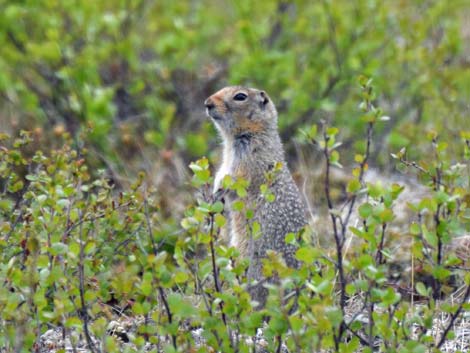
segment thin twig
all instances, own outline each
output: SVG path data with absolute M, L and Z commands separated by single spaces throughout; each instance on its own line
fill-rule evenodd
M 8 241 L 11 236 L 15 230 L 19 222 L 23 220 L 24 210 L 20 208 L 20 212 L 11 226 L 11 227 L 8 233 L 5 238 L 6 243 L 8 243 Z M 18 197 L 13 208 L 10 212 L 10 214 L 14 214 L 15 211 L 20 207 L 23 202 L 24 201 L 23 197 L 25 193 L 28 188 L 26 186 Z
M 370 156 L 371 143 L 372 141 L 373 123 L 369 121 L 367 131 L 367 142 L 366 151 L 363 159 L 359 166 L 360 170 L 358 178 L 359 183 L 363 184 L 363 180 L 368 160 Z M 354 208 L 357 198 L 357 194 L 354 194 L 351 199 L 349 208 L 347 214 L 345 218 L 341 220 L 341 224 L 343 241 L 344 243 L 345 236 L 352 212 Z
M 336 265 L 339 277 L 340 293 L 340 307 L 343 318 L 344 318 L 346 302 L 346 287 L 343 263 L 343 240 L 342 240 L 337 227 L 337 217 L 334 213 L 333 207 L 334 207 L 330 191 L 330 170 L 331 166 L 330 157 L 330 152 L 328 146 L 329 137 L 326 132 L 323 133 L 324 143 L 323 153 L 326 161 L 326 168 L 324 184 L 324 189 L 327 201 L 329 211 L 333 227 L 337 258 Z M 334 335 L 335 346 L 338 350 L 340 341 L 344 332 L 345 325 L 343 320 L 339 329 L 338 336 Z
M 437 183 L 439 185 L 444 187 L 448 186 L 440 180 L 436 180 L 436 177 L 431 174 L 431 172 L 430 172 L 419 165 L 414 161 L 409 161 L 403 157 L 403 156 L 399 158 L 399 161 L 403 164 L 408 167 L 412 167 L 416 169 L 423 174 L 424 174 L 430 177 L 433 181 L 433 183 Z
M 215 290 L 216 288 L 217 293 L 222 293 L 221 288 L 219 281 L 218 274 L 218 269 L 216 263 L 214 243 L 214 214 L 210 213 L 210 234 L 209 232 L 210 239 L 210 244 L 209 242 L 210 248 L 212 265 L 212 269 L 214 278 Z M 222 319 L 224 323 L 224 324 L 227 328 L 227 323 L 226 316 L 223 310 L 223 301 L 219 301 L 219 305 L 221 312 Z
M 208 312 L 210 316 L 213 316 L 213 312 L 211 307 L 207 299 L 207 292 L 206 294 L 203 288 L 203 285 L 196 270 L 193 269 L 191 265 L 185 257 L 184 259 L 183 259 L 188 267 L 189 270 L 192 274 L 195 280 L 196 289 L 196 293 L 201 293 L 205 307 Z M 199 264 L 197 262 L 196 255 L 195 257 L 195 262 L 196 260 L 195 269 L 199 268 Z
M 383 263 L 383 253 L 382 253 L 384 245 L 385 239 L 385 235 L 387 224 L 385 223 L 382 224 L 382 228 L 379 245 L 377 251 L 376 258 L 376 262 L 379 266 L 380 265 Z
M 369 346 L 369 341 L 363 337 L 357 332 L 351 328 L 348 324 L 345 323 L 345 325 L 348 331 L 352 334 L 359 339 L 360 343 L 364 346 Z
M 168 321 L 171 325 L 173 321 L 173 318 L 166 296 L 162 287 L 160 286 L 158 286 L 158 290 L 165 309 L 167 314 Z M 176 335 L 172 334 L 172 343 L 175 350 L 177 349 L 177 346 Z
M 276 353 L 280 353 L 281 352 L 282 344 L 282 339 L 281 335 L 278 335 L 277 338 L 278 345 L 277 348 Z
M 467 302 L 470 297 L 470 284 L 469 286 L 468 284 L 467 289 L 461 302 L 458 308 L 455 313 L 451 315 L 451 318 L 440 339 L 436 347 L 437 348 L 439 349 L 443 344 L 446 340 L 446 337 L 454 323 L 457 318 L 463 309 L 464 304 Z
M 151 224 L 149 212 L 148 207 L 148 203 L 146 195 L 144 198 L 144 211 L 146 222 L 148 233 L 149 238 L 152 246 L 153 254 L 156 256 L 158 252 L 158 249 L 155 243 L 152 226 Z
M 85 241 L 83 237 L 83 223 L 81 221 L 79 229 L 80 246 L 79 259 L 78 271 L 79 277 L 79 289 L 81 305 L 81 315 L 83 322 L 83 328 L 88 347 L 92 353 L 96 352 L 95 346 L 90 334 L 88 326 L 88 315 L 87 308 L 84 296 L 85 291 L 84 268 L 84 260 L 85 256 L 84 252 L 85 246 Z M 82 219 L 82 214 L 80 218 Z
M 374 320 L 373 315 L 375 307 L 375 306 L 371 298 L 369 298 L 370 302 L 369 304 L 368 317 L 369 322 L 368 323 L 369 328 L 368 333 L 368 341 L 371 351 L 373 351 L 374 343 L 373 331 L 374 325 Z M 372 288 L 372 284 L 370 282 L 369 288 Z

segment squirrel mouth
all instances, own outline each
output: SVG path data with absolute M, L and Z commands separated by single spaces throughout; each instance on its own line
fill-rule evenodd
M 207 115 L 212 118 L 212 119 L 217 121 L 218 120 L 222 120 L 222 116 L 218 115 L 215 111 L 211 109 L 207 109 Z

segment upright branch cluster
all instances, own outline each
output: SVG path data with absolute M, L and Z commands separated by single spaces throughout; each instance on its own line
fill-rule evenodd
M 339 162 L 340 155 L 337 149 L 343 144 L 337 141 L 338 129 L 323 122 L 321 133 L 319 133 L 316 124 L 306 133 L 308 139 L 320 148 L 325 160 L 325 167 L 324 190 L 331 222 L 336 251 L 336 258 L 335 265 L 338 277 L 339 293 L 339 305 L 343 318 L 334 337 L 336 349 L 339 349 L 339 345 L 346 330 L 349 329 L 363 344 L 372 345 L 371 341 L 359 335 L 355 330 L 351 330 L 344 319 L 347 297 L 347 282 L 345 264 L 345 244 L 351 218 L 354 212 L 358 197 L 362 193 L 367 192 L 367 187 L 364 182 L 364 175 L 368 168 L 368 161 L 370 157 L 374 125 L 379 121 L 385 121 L 389 118 L 382 115 L 382 111 L 374 106 L 373 101 L 375 97 L 371 79 L 361 76 L 358 81 L 361 88 L 362 100 L 359 107 L 363 115 L 361 119 L 367 125 L 364 148 L 362 152 L 355 155 L 355 160 L 357 164 L 353 171 L 354 178 L 347 185 L 348 198 L 345 204 L 340 206 L 336 205 L 333 199 L 331 189 L 331 167 L 343 168 Z M 386 222 L 383 222 L 375 257 L 377 265 L 383 262 L 382 251 L 385 239 Z M 366 233 L 368 226 L 364 217 L 364 226 Z

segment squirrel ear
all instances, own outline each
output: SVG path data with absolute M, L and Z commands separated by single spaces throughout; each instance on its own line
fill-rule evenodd
M 265 106 L 268 102 L 269 104 L 269 99 L 267 95 L 264 91 L 260 91 L 261 101 L 262 106 Z

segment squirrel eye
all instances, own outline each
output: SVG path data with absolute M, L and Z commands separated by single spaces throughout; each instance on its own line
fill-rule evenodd
M 246 94 L 242 93 L 238 93 L 232 98 L 237 101 L 242 101 L 246 100 L 247 96 Z

